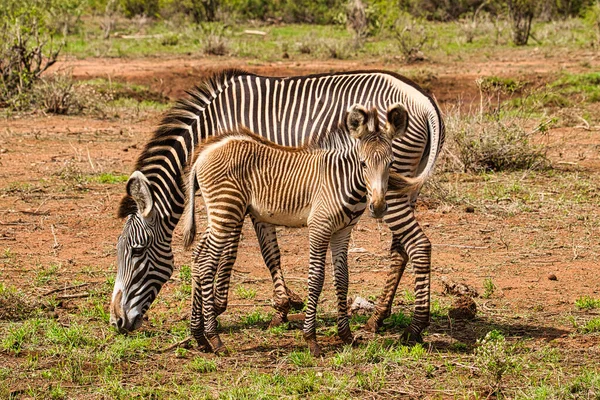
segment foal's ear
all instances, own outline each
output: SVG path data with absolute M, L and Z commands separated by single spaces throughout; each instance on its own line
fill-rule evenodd
M 127 182 L 126 188 L 128 195 L 130 195 L 136 203 L 139 211 L 144 218 L 149 216 L 153 206 L 153 199 L 149 181 L 141 171 L 134 171 Z
M 364 135 L 367 131 L 367 125 L 368 113 L 366 108 L 359 104 L 355 104 L 348 109 L 345 122 L 350 135 L 357 139 Z
M 396 104 L 389 107 L 387 112 L 387 116 L 386 133 L 391 140 L 401 137 L 406 132 L 408 125 L 408 113 L 406 109 L 400 104 Z

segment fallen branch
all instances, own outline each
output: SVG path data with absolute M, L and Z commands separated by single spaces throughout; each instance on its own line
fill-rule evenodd
M 86 292 L 84 293 L 80 293 L 68 295 L 65 295 L 57 296 L 56 299 L 67 299 L 82 298 L 89 297 L 90 295 L 90 293 Z
M 84 284 L 80 284 L 66 287 L 61 288 L 57 288 L 49 291 L 43 294 L 42 296 L 47 296 L 53 293 L 57 293 L 56 292 L 69 290 L 83 287 L 87 286 L 91 283 L 82 283 Z
M 164 353 L 184 345 L 188 344 L 194 338 L 191 336 L 189 336 L 184 339 L 183 340 L 173 344 L 158 351 L 158 353 Z
M 466 249 L 489 249 L 489 246 L 474 246 L 466 245 L 446 244 L 432 244 L 432 246 L 443 247 L 463 248 Z

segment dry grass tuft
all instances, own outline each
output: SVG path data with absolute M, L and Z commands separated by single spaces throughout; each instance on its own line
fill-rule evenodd
M 37 302 L 31 299 L 30 299 L 21 292 L 11 287 L 6 287 L 4 284 L 0 283 L 0 321 L 17 321 L 26 319 L 34 313 L 38 306 Z

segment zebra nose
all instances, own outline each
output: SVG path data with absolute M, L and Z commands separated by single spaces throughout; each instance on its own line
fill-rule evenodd
M 120 330 L 124 327 L 125 322 L 123 318 L 119 317 L 114 325 L 115 325 L 116 328 Z
M 376 206 L 372 203 L 369 205 L 369 209 L 370 213 L 373 218 L 382 218 L 386 212 L 388 208 L 388 204 L 384 202 L 383 204 L 379 204 Z

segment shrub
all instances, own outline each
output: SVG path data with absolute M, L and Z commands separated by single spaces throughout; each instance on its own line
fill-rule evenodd
M 600 46 L 600 1 L 597 0 L 585 11 L 584 18 L 587 24 L 591 27 L 595 34 L 596 43 L 595 44 L 597 47 Z
M 42 73 L 55 63 L 64 44 L 64 40 L 57 45 L 53 43 L 52 32 L 47 26 L 48 14 L 46 8 L 47 4 L 42 0 L 26 0 L 22 2 L 15 0 L 6 0 L 0 6 L 0 105 L 4 104 L 14 108 L 26 108 L 30 99 L 30 90 L 35 82 L 39 79 Z
M 475 364 L 490 386 L 495 391 L 500 390 L 504 375 L 517 371 L 519 365 L 518 360 L 514 353 L 515 347 L 508 344 L 504 336 L 498 330 L 491 330 L 484 338 L 477 341 L 478 346 L 475 351 Z
M 512 22 L 513 43 L 518 46 L 522 46 L 526 45 L 530 36 L 531 26 L 536 8 L 538 4 L 538 0 L 507 0 L 510 18 Z
M 447 114 L 446 121 L 447 142 L 445 153 L 445 157 L 442 161 L 446 170 L 466 172 L 496 171 L 530 169 L 537 169 L 547 167 L 549 162 L 546 156 L 546 146 L 532 144 L 531 137 L 534 132 L 543 131 L 548 128 L 545 123 L 540 124 L 537 128 L 530 132 L 525 131 L 522 125 L 522 121 L 515 117 L 507 117 L 501 113 L 491 116 L 481 113 L 477 115 L 466 115 L 459 112 Z
M 400 51 L 404 57 L 406 61 L 410 63 L 426 59 L 422 51 L 425 44 L 431 39 L 423 23 L 416 20 L 406 14 L 405 14 L 396 20 L 393 30 L 394 35 Z

